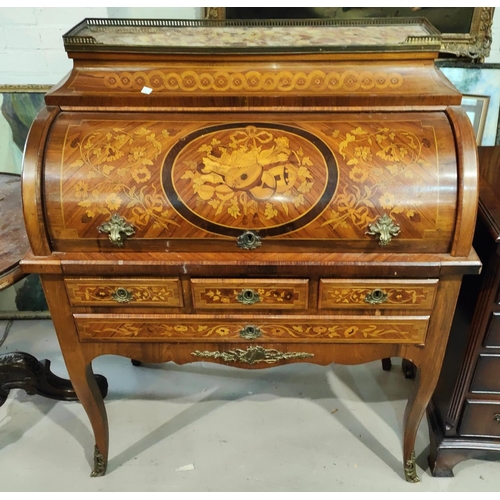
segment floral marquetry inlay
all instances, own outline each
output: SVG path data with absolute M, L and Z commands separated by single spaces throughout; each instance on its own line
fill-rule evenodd
M 260 288 L 254 290 L 258 298 L 256 302 L 265 305 L 273 304 L 292 305 L 296 302 L 298 294 L 292 288 L 288 289 L 274 289 L 272 290 Z M 224 288 L 220 287 L 221 288 L 210 289 L 206 289 L 200 293 L 200 300 L 209 305 L 217 305 L 222 306 L 232 304 L 238 304 L 238 297 L 241 293 L 241 288 L 240 290 Z
M 338 145 L 337 152 L 344 161 L 346 177 L 341 177 L 335 203 L 326 213 L 326 219 L 321 225 L 329 225 L 332 229 L 352 227 L 366 229 L 381 216 L 374 208 L 379 207 L 392 219 L 399 222 L 402 218 L 409 222 L 406 227 L 414 226 L 421 221 L 422 217 L 419 207 L 419 202 L 415 200 L 409 205 L 408 200 L 400 195 L 401 185 L 418 184 L 433 179 L 436 172 L 435 141 L 432 129 L 423 134 L 403 127 L 388 126 L 368 127 L 364 124 L 360 124 L 347 131 L 342 131 L 338 128 L 332 128 L 330 135 Z M 434 157 L 431 164 L 429 153 Z
M 158 160 L 175 133 L 166 126 L 153 130 L 146 124 L 136 125 L 132 122 L 123 126 L 93 127 L 86 133 L 84 127 L 69 127 L 64 153 L 68 159 L 62 167 L 67 170 L 67 175 L 83 172 L 72 176 L 71 192 L 77 206 L 82 208 L 81 222 L 85 224 L 99 215 L 110 215 L 117 212 L 126 213 L 126 221 L 139 229 L 149 226 L 159 229 L 167 229 L 178 224 L 172 217 L 174 213 L 168 206 L 162 192 L 153 181 Z
M 179 285 L 177 280 L 173 280 L 169 283 L 157 283 L 166 280 L 143 280 L 144 283 L 112 281 L 108 283 L 104 283 L 100 279 L 90 283 L 86 282 L 82 283 L 77 280 L 66 279 L 66 286 L 70 300 L 73 305 L 116 305 L 121 302 L 116 300 L 117 291 L 123 290 L 127 292 L 127 297 L 130 299 L 122 302 L 132 305 L 136 304 L 141 305 L 176 306 L 182 305 L 179 292 Z
M 308 339 L 318 341 L 351 342 L 390 342 L 419 343 L 424 342 L 428 318 L 408 319 L 385 319 L 379 320 L 370 319 L 344 320 L 328 320 L 316 321 L 311 319 L 306 322 L 255 322 L 261 333 L 258 341 L 273 340 L 301 340 Z M 157 340 L 165 339 L 178 340 L 183 339 L 242 340 L 241 333 L 248 325 L 244 321 L 215 323 L 213 320 L 206 324 L 202 318 L 189 321 L 181 321 L 174 323 L 165 323 L 160 320 L 144 322 L 136 321 L 112 321 L 82 320 L 78 330 L 83 338 L 110 338 L 116 341 L 120 340 L 143 339 Z
M 126 116 L 98 120 L 93 113 L 75 125 L 63 112 L 57 134 L 66 135 L 62 154 L 49 146 L 45 192 L 50 193 L 49 206 L 54 241 L 84 239 L 112 247 L 98 230 L 115 213 L 135 230 L 123 246 L 125 252 L 140 246 L 142 238 L 156 251 L 194 248 L 202 239 L 236 249 L 240 237 L 248 231 L 253 231 L 261 243 L 258 251 L 266 251 L 271 243 L 296 241 L 301 249 L 312 244 L 326 252 L 333 246 L 355 241 L 362 245 L 378 246 L 375 238 L 365 233 L 385 213 L 401 230 L 389 245 L 397 251 L 410 244 L 446 252 L 453 234 L 457 195 L 456 150 L 438 138 L 451 129 L 444 113 L 408 113 L 404 114 L 376 113 L 368 116 L 357 113 L 321 115 L 321 120 L 308 116 L 294 122 L 283 115 L 274 116 L 267 122 L 253 121 L 235 122 L 222 115 L 219 120 L 207 116 L 186 122 L 157 112 L 156 119 L 132 121 Z M 62 181 L 57 184 L 52 182 L 58 175 Z

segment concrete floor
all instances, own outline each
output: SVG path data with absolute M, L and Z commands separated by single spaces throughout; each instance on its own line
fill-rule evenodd
M 455 478 L 435 478 L 430 475 L 427 460 L 429 441 L 427 423 L 422 421 L 416 441 L 417 466 L 422 483 L 414 485 L 404 482 L 401 451 L 402 415 L 413 382 L 403 378 L 399 360 L 394 360 L 392 372 L 383 372 L 379 362 L 350 367 L 335 365 L 324 367 L 304 363 L 252 371 L 206 363 L 178 366 L 172 363 L 134 367 L 128 359 L 107 355 L 94 361 L 94 371 L 107 377 L 110 388 L 106 401 L 110 425 L 110 458 L 107 476 L 90 479 L 93 439 L 86 414 L 78 403 L 54 401 L 13 389 L 0 411 L 0 474 L 2 491 L 356 491 L 500 491 L 500 463 L 470 460 L 455 466 Z M 49 358 L 56 375 L 67 376 L 50 320 L 16 320 L 0 352 L 26 351 L 40 359 Z M 4 331 L 6 321 L 0 321 L 0 333 Z

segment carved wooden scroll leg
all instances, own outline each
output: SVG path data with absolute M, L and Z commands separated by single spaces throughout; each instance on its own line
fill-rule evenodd
M 22 352 L 0 354 L 0 407 L 4 403 L 11 389 L 24 389 L 28 395 L 33 395 L 37 394 L 55 400 L 74 401 L 79 400 L 70 381 L 66 379 L 59 377 L 50 370 L 50 361 L 45 359 L 40 361 L 30 354 Z M 101 375 L 96 375 L 96 380 L 103 398 L 107 395 L 108 386 L 106 378 Z

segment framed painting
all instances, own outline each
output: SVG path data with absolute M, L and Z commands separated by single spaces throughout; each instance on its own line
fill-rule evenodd
M 52 87 L 47 85 L 0 85 L 0 172 L 15 175 L 20 175 L 22 171 L 22 162 L 24 146 L 30 127 L 34 119 L 44 104 L 44 94 Z M 33 274 L 0 292 L 0 318 L 35 317 L 49 317 L 48 309 L 38 276 Z
M 342 20 L 355 19 L 399 18 L 424 17 L 440 31 L 442 35 L 441 54 L 452 54 L 459 57 L 463 56 L 481 61 L 489 55 L 492 38 L 491 30 L 493 17 L 494 7 L 346 7 L 217 7 L 205 7 L 205 18 L 212 19 L 284 19 L 329 18 Z
M 44 95 L 52 86 L 44 85 L 0 85 L 0 172 L 21 174 L 23 149 L 30 126 L 37 114 L 44 105 Z
M 436 63 L 444 74 L 464 96 L 475 96 L 476 99 L 480 97 L 489 101 L 485 118 L 482 137 L 478 145 L 487 146 L 495 145 L 497 138 L 497 132 L 499 119 L 500 101 L 500 64 L 449 63 L 444 61 Z
M 482 145 L 482 141 L 490 100 L 490 96 L 485 96 L 463 95 L 462 100 L 462 106 L 471 121 L 476 137 L 476 142 L 478 145 Z

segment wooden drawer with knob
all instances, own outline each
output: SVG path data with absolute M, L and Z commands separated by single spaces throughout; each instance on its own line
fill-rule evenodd
M 198 310 L 220 309 L 231 310 L 245 310 L 250 311 L 256 309 L 271 309 L 302 310 L 308 307 L 308 279 L 198 279 L 192 278 L 191 285 L 194 308 Z
M 500 437 L 500 401 L 496 402 L 491 401 L 467 400 L 459 431 L 461 436 L 479 436 Z
M 304 315 L 286 316 L 257 316 L 197 315 L 147 315 L 73 314 L 80 340 L 89 341 L 129 342 L 140 341 L 164 342 L 173 341 L 201 341 L 213 342 L 258 340 L 260 342 L 299 342 L 310 341 L 322 343 L 387 343 L 424 344 L 429 320 L 429 316 L 382 316 L 378 317 L 356 316 L 308 316 Z
M 485 393 L 500 394 L 500 377 L 497 375 L 500 374 L 500 354 L 480 354 L 478 360 L 471 385 L 470 391 L 473 393 Z
M 89 279 L 66 278 L 64 280 L 69 300 L 72 306 L 119 306 L 176 307 L 183 307 L 181 283 L 178 278 L 164 278 L 160 279 L 150 278 L 107 278 Z
M 319 309 L 361 309 L 365 310 L 374 309 L 410 309 L 431 310 L 433 306 L 438 280 L 434 279 L 422 280 L 372 280 L 338 279 L 320 279 L 319 304 Z
M 500 312 L 492 312 L 487 329 L 484 341 L 484 347 L 489 348 L 500 348 Z

